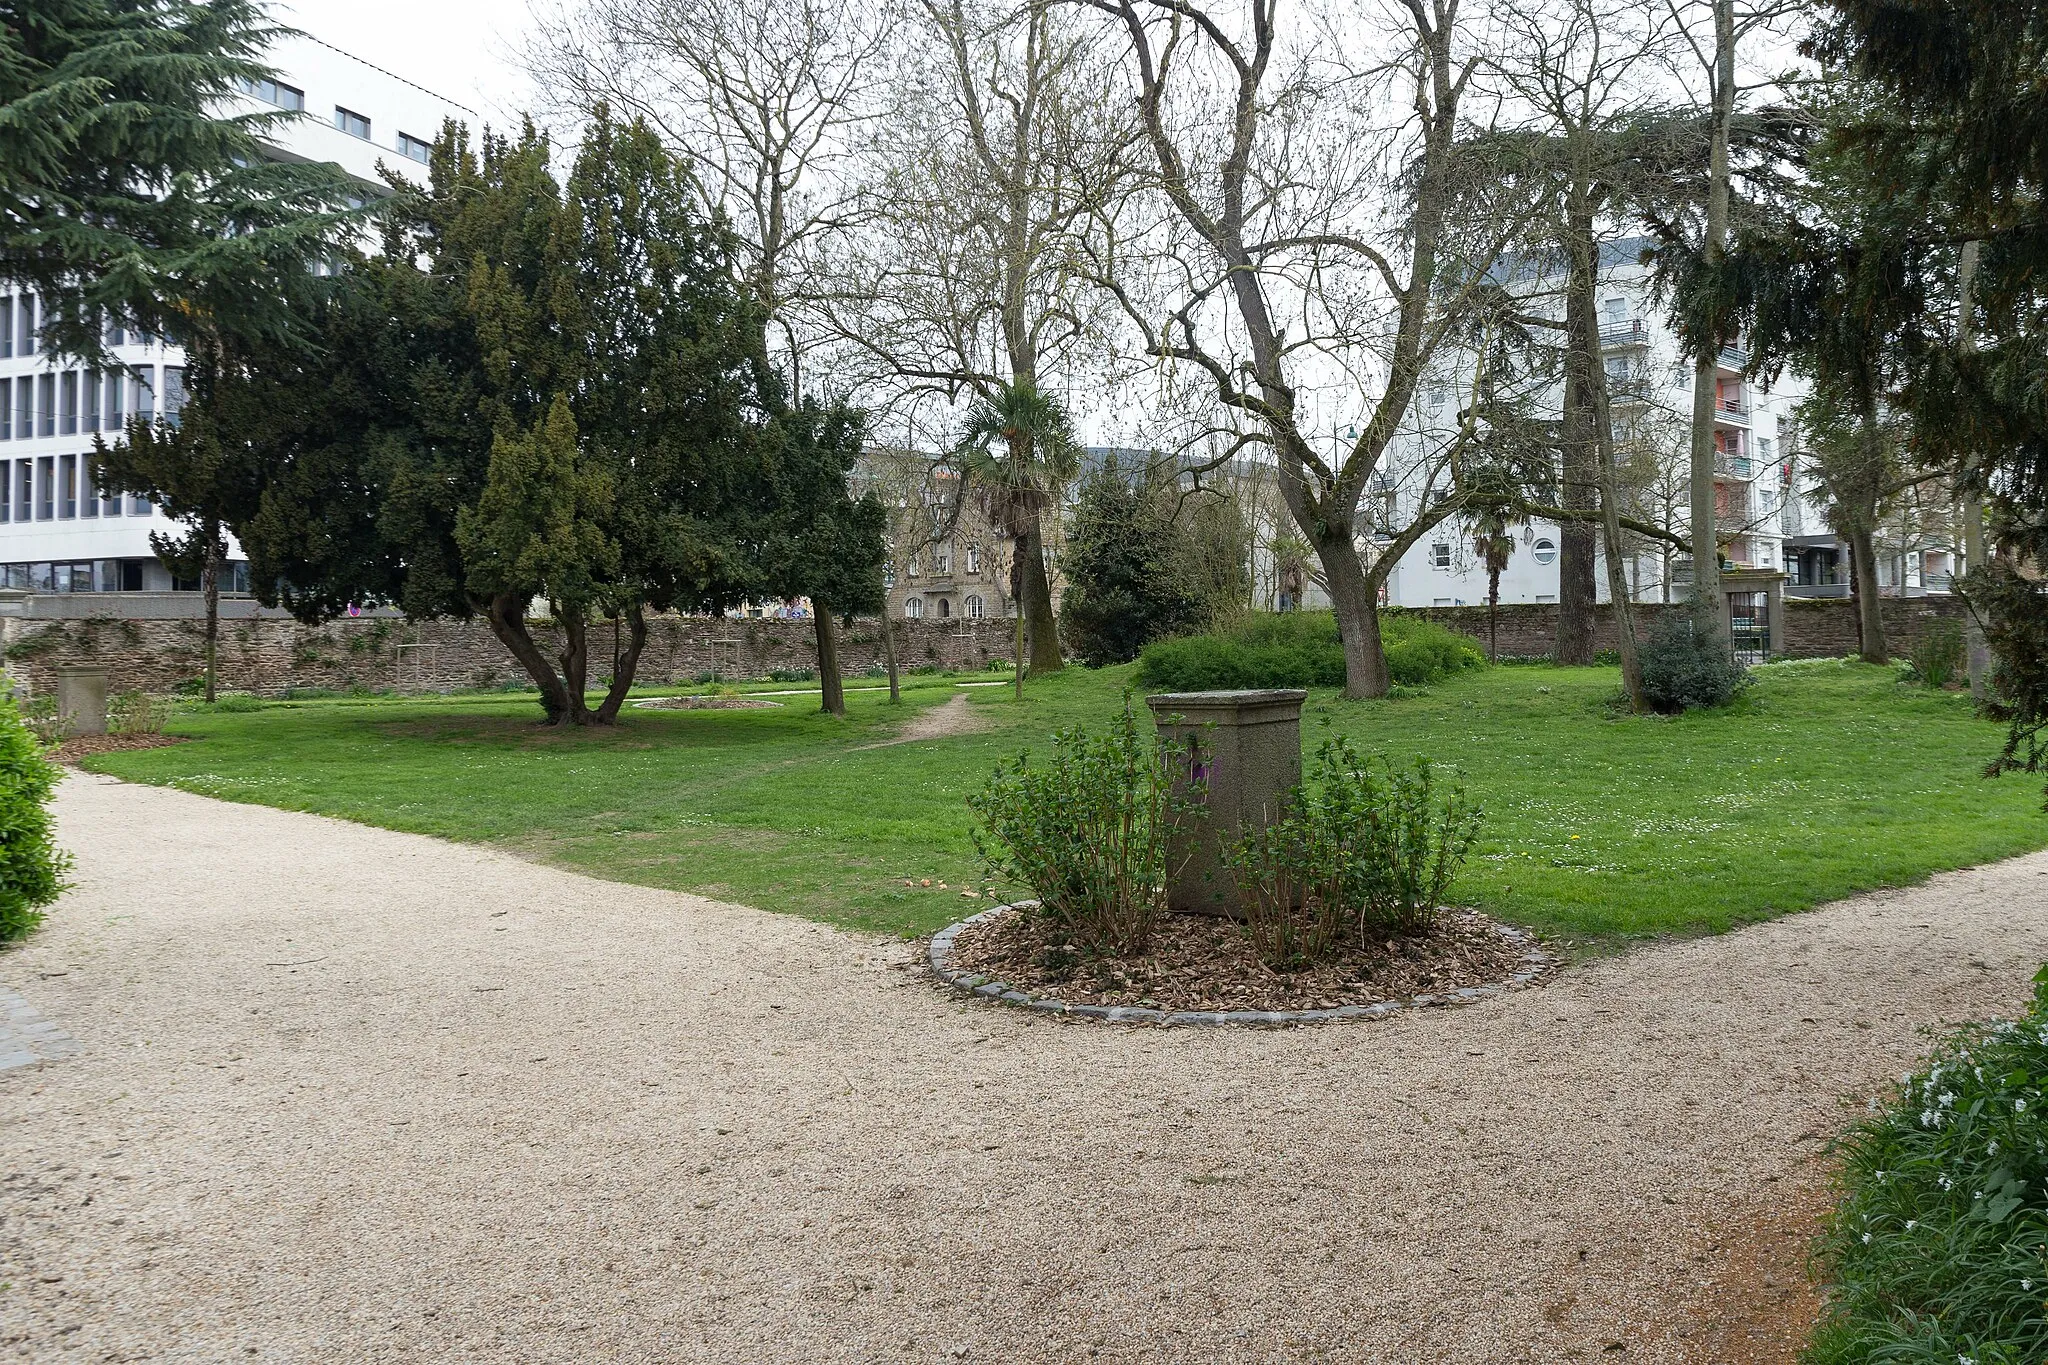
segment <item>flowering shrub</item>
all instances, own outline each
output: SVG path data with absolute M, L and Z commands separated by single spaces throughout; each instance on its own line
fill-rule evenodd
M 1828 1309 L 1807 1356 L 1810 1365 L 1887 1362 L 1939 1365 L 2017 1365 L 2048 1360 L 2048 1083 L 2048 967 L 2035 977 L 2035 1000 L 2026 1018 L 1968 1027 L 1942 1040 L 1925 1070 L 1906 1079 L 1890 1106 L 1879 1108 L 1842 1142 L 1841 1202 L 1823 1241 L 1820 1260 L 1831 1280 Z

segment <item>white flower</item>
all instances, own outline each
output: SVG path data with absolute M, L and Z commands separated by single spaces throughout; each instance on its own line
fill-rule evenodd
M 2032 1287 L 2032 1281 L 2029 1279 L 2022 1279 L 2022 1287 L 2023 1291 L 2031 1291 Z
M 1911 1231 L 1917 1227 L 1917 1220 L 1909 1219 L 1905 1224 L 1905 1229 Z
M 1995 1155 L 1999 1148 L 1998 1141 L 1994 1139 L 1989 1142 L 1987 1149 L 1987 1155 Z
M 1941 1189 L 1945 1191 L 1951 1190 L 1953 1186 L 1951 1178 L 1945 1174 L 1938 1177 L 1938 1183 Z
M 2017 1099 L 2015 1102 L 2015 1112 L 2020 1113 L 2024 1113 L 2027 1107 L 2025 1099 Z
M 1872 1242 L 1872 1234 L 1866 1231 L 1862 1236 L 1862 1242 L 1867 1245 Z

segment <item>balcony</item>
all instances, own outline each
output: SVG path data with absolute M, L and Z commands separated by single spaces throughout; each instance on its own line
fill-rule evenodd
M 1714 469 L 1716 477 L 1746 481 L 1754 479 L 1759 472 L 1753 460 L 1749 456 L 1716 451 Z
M 1649 330 L 1646 323 L 1638 318 L 1607 323 L 1600 330 L 1600 341 L 1603 348 L 1622 348 L 1648 346 L 1650 339 Z
M 1721 349 L 1717 356 L 1717 365 L 1723 369 L 1739 371 L 1746 367 L 1748 360 L 1748 352 L 1745 344 L 1737 342 Z
M 1751 407 L 1747 394 L 1718 396 L 1714 408 L 1714 420 L 1720 424 L 1746 426 L 1750 423 Z

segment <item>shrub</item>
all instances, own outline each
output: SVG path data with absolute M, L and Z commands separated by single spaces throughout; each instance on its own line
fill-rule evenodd
M 1736 663 L 1729 651 L 1695 635 L 1691 621 L 1678 613 L 1666 614 L 1649 638 L 1642 643 L 1639 654 L 1645 697 L 1654 710 L 1670 714 L 1693 708 L 1722 706 L 1733 700 L 1750 682 L 1747 671 Z
M 1342 686 L 1346 678 L 1343 648 L 1334 615 L 1326 611 L 1251 615 L 1229 631 L 1157 642 L 1144 648 L 1139 673 L 1145 685 L 1175 691 L 1286 687 Z M 1422 618 L 1391 611 L 1379 617 L 1392 682 L 1420 686 L 1485 664 L 1484 652 L 1475 640 Z
M 60 713 L 55 693 L 46 693 L 29 699 L 17 714 L 20 721 L 39 744 L 46 748 L 59 744 L 65 739 L 71 717 L 68 713 Z
M 1916 640 L 1909 654 L 1915 676 L 1929 688 L 1945 689 L 1963 672 L 1966 662 L 1966 649 L 1962 627 L 1957 621 L 1941 620 L 1929 624 Z
M 56 848 L 48 804 L 58 776 L 57 768 L 44 756 L 44 745 L 32 734 L 12 700 L 0 696 L 0 943 L 22 938 L 44 919 L 43 908 L 56 900 L 65 887 L 71 857 Z
M 1310 782 L 1294 789 L 1280 818 L 1227 847 L 1224 855 L 1246 910 L 1246 928 L 1261 959 L 1278 970 L 1325 958 L 1341 947 L 1427 932 L 1433 925 L 1446 888 L 1471 848 L 1482 815 L 1455 786 L 1439 800 L 1432 768 L 1424 758 L 1406 773 L 1382 762 L 1383 775 L 1340 738 L 1320 747 Z
M 218 713 L 250 713 L 264 710 L 266 705 L 263 699 L 247 693 L 220 694 L 209 709 Z M 156 730 L 151 733 L 161 732 L 161 722 Z
M 768 671 L 767 680 L 774 682 L 804 682 L 813 680 L 816 676 L 815 670 L 805 667 L 790 669 L 776 669 Z
M 119 692 L 109 699 L 107 713 L 109 732 L 118 735 L 160 735 L 174 705 L 170 699 L 153 697 L 139 690 Z
M 1879 1361 L 2011 1365 L 2048 1359 L 2048 1211 L 2039 1195 L 2048 1167 L 2048 968 L 2035 977 L 2035 998 L 2025 1019 L 1966 1027 L 1943 1040 L 1921 1070 L 1840 1143 L 1839 1202 L 1820 1245 L 1818 1261 L 1830 1282 L 1827 1310 L 1806 1358 L 1810 1365 Z
M 1091 736 L 1080 726 L 1056 733 L 1050 761 L 1034 766 L 1027 753 L 997 768 L 983 791 L 967 800 L 979 823 L 973 842 L 993 875 L 1029 887 L 1057 938 L 1092 954 L 1118 955 L 1142 951 L 1164 912 L 1170 835 L 1182 819 L 1196 818 L 1194 804 L 1172 792 L 1173 745 L 1142 741 L 1128 695 L 1121 717 L 1105 735 Z

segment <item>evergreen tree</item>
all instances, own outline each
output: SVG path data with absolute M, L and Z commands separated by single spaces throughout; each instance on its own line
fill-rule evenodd
M 259 139 L 296 115 L 279 109 L 226 116 L 219 109 L 251 82 L 273 76 L 262 53 L 284 31 L 269 23 L 258 0 L 0 0 L 0 276 L 33 289 L 44 301 L 46 343 L 55 353 L 102 359 L 102 318 L 109 315 L 155 333 L 186 338 L 199 326 L 233 343 L 273 344 L 296 337 L 311 263 L 331 257 L 357 230 L 351 182 L 334 166 L 272 159 Z

